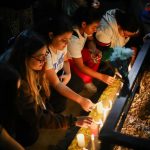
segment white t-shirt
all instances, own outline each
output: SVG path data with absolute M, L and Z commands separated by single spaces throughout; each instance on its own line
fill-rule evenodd
M 117 21 L 116 23 L 115 15 L 116 9 L 111 9 L 113 10 L 108 10 L 104 16 L 103 14 L 102 20 L 101 18 L 100 24 L 97 30 L 96 34 L 96 38 L 99 42 L 107 44 L 108 43 L 110 43 L 110 47 L 113 48 L 117 46 L 123 47 L 128 42 L 129 38 L 122 37 L 119 33 L 118 28 Z
M 78 37 L 74 35 L 73 34 L 68 44 L 68 50 L 70 57 L 77 58 L 81 58 L 82 57 L 82 53 L 81 52 L 85 44 L 87 38 L 87 34 L 84 33 L 84 36 L 81 35 L 78 29 L 74 29 L 75 31 L 78 35 Z
M 64 58 L 67 53 L 67 46 L 62 50 L 57 50 L 57 53 L 54 53 L 51 49 L 50 52 L 47 56 L 46 61 L 47 59 L 46 64 L 46 70 L 53 69 L 54 69 L 56 73 L 62 69 L 64 64 Z

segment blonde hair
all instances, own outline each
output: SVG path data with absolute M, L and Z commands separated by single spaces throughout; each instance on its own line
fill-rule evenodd
M 35 98 L 36 103 L 38 106 L 41 102 L 41 101 L 45 103 L 46 96 L 47 97 L 51 96 L 50 95 L 49 83 L 46 77 L 45 72 L 46 71 L 42 70 L 38 72 L 37 72 L 33 70 L 29 67 L 28 66 L 28 60 L 26 60 L 26 78 L 29 85 L 30 91 L 31 91 L 31 95 Z M 40 90 L 43 90 L 43 94 L 41 96 Z M 42 87 L 37 87 L 40 86 Z
M 30 60 L 33 54 L 34 54 L 37 52 L 47 44 L 46 42 L 40 35 L 33 31 L 29 29 L 30 30 L 26 30 L 19 34 L 16 39 L 14 44 L 12 48 L 12 52 L 9 59 L 9 63 L 13 65 L 14 67 L 20 74 L 22 82 L 22 86 L 24 86 L 27 84 L 23 84 L 24 81 L 27 82 L 28 86 L 25 92 L 30 92 L 33 97 L 35 100 L 36 104 L 41 104 L 41 102 L 44 106 L 44 98 L 45 98 L 50 95 L 50 93 L 48 83 L 45 77 L 45 71 L 43 70 L 35 71 L 30 68 L 29 65 Z

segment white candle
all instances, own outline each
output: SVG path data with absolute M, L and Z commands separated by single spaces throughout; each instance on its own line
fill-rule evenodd
M 110 105 L 105 108 L 103 106 L 103 121 L 104 123 L 106 119 L 108 115 L 108 114 L 112 107 L 112 101 L 110 99 L 108 102 L 109 104 Z
M 84 134 L 79 133 L 78 135 L 77 133 L 77 140 L 78 146 L 82 148 L 85 147 L 85 139 Z
M 111 109 L 107 109 L 103 108 L 103 121 L 104 123 L 106 119 L 110 110 Z
M 109 100 L 110 108 L 111 109 L 112 108 L 112 104 L 113 104 L 111 100 Z
M 99 133 L 100 131 L 103 126 L 103 122 L 104 121 L 100 120 L 99 129 Z
M 93 150 L 95 150 L 95 144 L 94 139 L 94 135 L 92 133 L 91 137 L 92 149 Z
M 119 96 L 119 92 L 118 93 L 117 91 L 116 96 Z
M 100 115 L 101 114 L 103 110 L 103 106 L 102 102 L 98 102 L 97 105 L 97 111 Z

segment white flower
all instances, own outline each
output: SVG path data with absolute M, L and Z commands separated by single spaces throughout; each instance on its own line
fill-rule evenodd
M 122 60 L 126 60 L 131 57 L 132 57 L 133 53 L 133 50 L 129 48 L 121 47 L 116 47 L 115 46 L 114 51 L 110 57 L 110 61 L 114 61 L 118 59 Z

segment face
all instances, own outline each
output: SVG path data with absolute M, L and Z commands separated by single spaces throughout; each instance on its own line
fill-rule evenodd
M 43 67 L 45 63 L 46 59 L 46 54 L 47 56 L 46 50 L 47 52 L 47 47 L 45 46 L 42 48 L 30 57 L 29 61 L 29 65 L 31 69 L 36 70 L 34 71 L 42 70 Z
M 121 36 L 127 38 L 135 36 L 139 33 L 136 32 L 132 32 L 124 30 L 120 28 L 118 30 Z
M 93 35 L 94 32 L 96 32 L 97 28 L 99 25 L 100 24 L 99 21 L 95 21 L 97 22 L 94 22 L 88 25 L 87 26 L 85 22 L 85 26 L 83 22 L 82 26 L 84 31 L 87 35 Z
M 53 38 L 51 45 L 54 46 L 52 47 L 59 50 L 63 50 L 65 48 L 69 41 L 72 35 L 72 32 L 67 32 L 61 35 L 59 35 Z
M 122 31 L 121 37 L 122 36 L 126 38 L 131 37 L 132 37 L 136 35 L 137 34 L 132 32 L 126 31 Z

